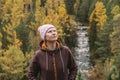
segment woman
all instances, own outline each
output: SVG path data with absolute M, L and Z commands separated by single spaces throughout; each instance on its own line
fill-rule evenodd
M 77 72 L 77 66 L 75 62 L 74 58 L 69 48 L 65 46 L 63 46 L 60 42 L 59 40 L 58 42 L 58 36 L 56 28 L 52 25 L 50 24 L 46 24 L 41 26 L 38 28 L 39 33 L 40 31 L 40 35 L 42 39 L 42 41 L 40 43 L 40 50 L 36 51 L 36 52 L 29 66 L 28 76 L 29 80 L 75 80 Z

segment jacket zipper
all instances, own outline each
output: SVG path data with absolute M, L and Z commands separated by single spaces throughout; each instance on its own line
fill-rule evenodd
M 57 80 L 57 74 L 56 65 L 55 54 L 53 52 L 53 62 L 54 70 L 54 74 L 55 80 Z

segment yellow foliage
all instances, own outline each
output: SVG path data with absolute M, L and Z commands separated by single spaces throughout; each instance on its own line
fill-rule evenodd
M 96 4 L 95 13 L 97 20 L 95 18 L 95 21 L 99 23 L 96 24 L 99 25 L 100 28 L 102 28 L 104 24 L 105 23 L 107 18 L 106 14 L 106 10 L 102 2 L 97 2 Z
M 0 38 L 2 38 L 2 34 L 0 32 Z
M 3 15 L 2 22 L 7 21 L 10 19 L 12 23 L 12 26 L 15 27 L 17 26 L 15 25 L 18 25 L 21 17 L 23 17 L 23 1 L 21 0 L 14 1 L 12 0 L 6 0 L 6 1 L 2 9 L 3 13 L 2 11 Z M 8 12 L 9 9 L 9 14 Z
M 67 10 L 63 7 L 59 7 L 58 11 L 59 9 L 59 13 L 62 13 L 63 16 L 67 14 L 66 11 Z
M 120 13 L 120 9 L 119 5 L 115 5 L 117 6 L 114 6 L 111 12 L 113 15 L 116 15 Z
M 95 65 L 89 69 L 91 70 L 88 71 L 88 73 L 85 73 L 86 77 L 88 77 L 88 80 L 105 80 L 105 68 L 104 70 L 105 67 L 102 62 L 98 61 L 96 61 L 96 65 Z
M 110 35 L 111 45 L 110 44 L 111 49 L 111 53 L 112 52 L 114 56 L 119 56 L 120 54 L 120 40 L 119 42 L 120 38 L 119 36 L 120 32 L 120 23 L 119 25 L 120 18 L 120 14 L 119 14 L 115 16 L 114 16 L 113 20 L 114 24 L 113 31 Z
M 32 0 L 22 0 L 25 2 L 23 3 L 28 3 L 28 4 L 32 2 Z
M 40 26 L 45 18 L 45 9 L 43 7 L 43 9 L 39 7 L 36 7 L 35 16 L 36 25 L 37 27 Z M 38 2 L 37 1 L 37 3 L 38 3 Z
M 108 2 L 111 2 L 113 0 L 108 0 Z
M 65 7 L 64 1 L 62 0 L 58 1 L 60 0 L 50 1 L 52 0 L 47 0 L 46 5 L 45 3 L 45 7 L 39 7 L 40 3 L 40 1 L 38 0 L 36 0 L 36 5 L 35 18 L 35 22 L 33 23 L 32 21 L 30 25 L 28 25 L 31 30 L 35 32 L 36 32 L 36 31 L 39 26 L 47 23 L 48 25 L 48 23 L 51 24 L 55 25 L 58 30 L 58 33 L 59 37 L 62 37 L 64 34 L 62 30 L 62 26 L 64 23 L 65 25 L 69 16 L 67 14 Z M 34 35 L 33 37 L 32 35 L 32 39 L 35 39 Z M 71 22 L 70 23 L 74 22 L 71 20 L 70 20 Z M 31 32 L 30 34 L 32 34 Z M 68 28 L 69 30 L 69 27 Z
M 34 50 L 32 50 L 28 53 L 27 51 L 25 54 L 25 65 L 24 69 L 25 67 L 24 72 L 24 76 L 28 76 L 28 65 L 30 61 L 31 63 L 32 58 L 35 53 Z
M 21 50 L 20 50 L 14 46 L 9 46 L 9 50 L 7 50 L 2 54 L 5 56 L 0 57 L 0 64 L 1 68 L 4 72 L 3 73 L 7 76 L 9 77 L 13 74 L 17 75 L 18 74 L 22 74 L 18 76 L 21 76 L 22 78 L 23 73 L 23 69 L 24 65 L 23 62 L 25 59 L 23 54 Z M 15 75 L 14 77 L 16 77 Z
M 1 37 L 2 39 L 2 34 L 0 32 L 0 57 L 3 51 L 1 48 L 2 46 Z
M 120 18 L 120 14 L 116 15 L 115 15 L 113 19 L 115 21 L 116 21 Z
M 2 12 L 3 16 L 2 17 L 2 21 L 1 23 L 5 24 L 3 22 L 7 22 L 8 21 L 12 23 L 8 23 L 4 25 L 6 26 L 3 27 L 4 32 L 7 33 L 6 37 L 8 41 L 17 46 L 20 47 L 21 43 L 22 42 L 18 40 L 16 34 L 15 30 L 14 29 L 19 25 L 21 17 L 24 17 L 23 12 L 23 0 L 6 0 L 5 3 L 2 8 Z M 18 43 L 19 41 L 19 45 Z
M 54 25 L 58 28 L 59 35 L 62 35 L 63 33 L 62 33 L 62 27 L 61 24 L 65 24 L 66 21 L 68 17 L 65 7 L 64 1 L 62 0 L 59 1 L 59 0 L 57 0 L 52 2 L 51 0 L 47 0 L 45 7 L 48 13 L 48 15 L 45 17 L 45 19 L 43 20 L 43 24 L 45 24 L 45 23 L 50 23 Z M 60 5 L 57 4 L 59 3 Z M 56 3 L 55 5 L 54 3 Z M 54 4 L 54 5 L 53 4 Z M 60 30 L 59 29 L 60 29 Z
M 95 9 L 94 9 L 89 18 L 90 23 L 91 22 L 94 20 L 93 16 L 94 18 Z
M 60 37 L 64 36 L 64 34 L 62 30 L 63 26 L 64 25 L 65 25 L 68 20 L 66 19 L 70 18 L 70 23 L 73 23 L 72 19 L 69 16 L 66 11 L 66 9 L 65 5 L 64 0 L 47 0 L 46 4 L 45 2 L 45 7 L 40 7 L 41 2 L 40 0 L 36 0 L 35 11 L 35 20 L 34 22 L 30 22 L 30 24 L 24 26 L 28 26 L 31 31 L 30 30 L 30 34 L 29 36 L 31 40 L 30 41 L 30 43 L 35 42 L 35 44 L 38 42 L 34 41 L 40 37 L 37 34 L 39 33 L 36 31 L 39 26 L 43 24 L 49 23 L 54 25 L 56 26 L 58 30 L 58 34 Z M 26 16 L 24 12 L 22 11 L 24 11 L 23 7 L 24 9 L 24 4 L 31 4 L 31 1 L 33 0 L 6 0 L 4 5 L 3 6 L 2 11 L 3 9 L 2 15 L 3 13 L 2 22 L 3 24 L 4 20 L 6 22 L 10 20 L 11 23 L 9 24 L 10 23 L 5 24 L 5 27 L 4 25 L 3 30 L 9 35 L 6 35 L 8 41 L 17 46 L 20 46 L 22 44 L 17 37 L 16 33 L 14 29 L 19 25 L 21 17 L 22 18 L 24 18 L 24 21 Z M 67 30 L 71 30 L 69 26 L 69 25 L 64 26 L 66 27 L 68 26 Z M 37 35 L 37 38 L 36 36 L 35 38 L 36 34 Z M 8 11 L 9 9 L 9 13 Z M 33 40 L 34 38 L 35 40 L 34 40 Z
M 90 22 L 95 21 L 97 22 L 98 29 L 102 29 L 107 19 L 106 11 L 105 7 L 103 3 L 98 1 L 96 4 L 95 8 L 91 14 L 89 18 Z
M 10 24 L 6 25 L 6 26 L 2 28 L 8 35 L 6 35 L 7 40 L 13 44 L 14 45 L 18 47 L 19 47 L 23 44 L 22 43 L 17 37 L 16 32 L 12 26 L 10 25 L 12 24 Z
M 1 41 L 0 44 L 0 48 L 1 50 L 2 43 Z
M 80 0 L 76 0 L 76 1 L 74 5 L 74 9 L 76 15 L 80 4 Z

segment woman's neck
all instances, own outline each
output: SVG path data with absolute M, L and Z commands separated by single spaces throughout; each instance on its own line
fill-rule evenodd
M 46 43 L 48 51 L 49 50 L 55 50 L 56 48 L 56 42 L 55 41 L 53 42 L 49 42 L 47 41 Z

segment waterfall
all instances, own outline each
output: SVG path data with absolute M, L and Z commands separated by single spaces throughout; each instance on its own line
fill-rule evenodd
M 87 34 L 88 36 L 87 30 L 87 26 L 78 26 L 78 31 L 77 32 L 78 36 L 77 41 L 78 39 L 78 45 L 79 46 L 75 47 L 75 53 L 76 51 L 75 55 L 76 61 L 78 65 L 78 70 L 81 74 L 81 76 L 83 80 L 87 80 L 85 77 L 84 72 L 87 72 L 89 68 L 89 61 L 90 63 L 89 58 L 90 54 L 89 56 L 89 49 L 88 38 Z

